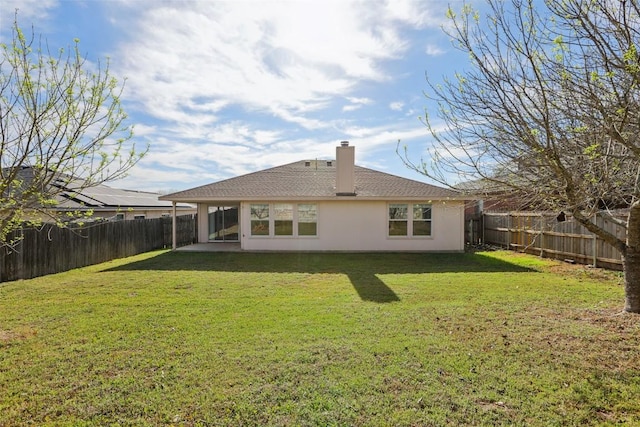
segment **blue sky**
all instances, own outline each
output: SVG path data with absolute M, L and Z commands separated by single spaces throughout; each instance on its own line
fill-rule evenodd
M 46 38 L 51 48 L 68 47 L 76 37 L 91 64 L 109 57 L 112 75 L 126 82 L 122 103 L 135 129 L 134 141 L 141 146 L 149 144 L 149 153 L 124 179 L 109 184 L 114 187 L 164 192 L 180 190 L 303 159 L 332 159 L 341 139 L 356 147 L 356 164 L 429 183 L 425 177 L 406 168 L 395 153 L 397 140 L 409 148 L 412 159 L 418 162 L 430 142 L 429 134 L 418 118 L 427 109 L 434 110 L 422 92 L 428 89 L 425 72 L 436 82 L 467 66 L 467 55 L 455 50 L 442 30 L 448 3 L 459 10 L 460 2 L 438 0 L 282 1 L 34 0 L 4 0 L 0 5 L 0 38 L 6 40 L 16 7 L 21 28 L 32 26 Z

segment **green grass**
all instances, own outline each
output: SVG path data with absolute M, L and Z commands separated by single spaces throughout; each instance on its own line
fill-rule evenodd
M 619 275 L 506 252 L 471 254 L 321 254 L 177 253 L 155 252 L 43 278 L 0 284 L 0 425 L 117 425 L 332 426 L 555 425 L 640 425 L 640 316 L 620 313 L 624 297 Z

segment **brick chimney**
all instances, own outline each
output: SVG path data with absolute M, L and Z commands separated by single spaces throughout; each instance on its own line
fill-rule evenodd
M 349 141 L 342 141 L 340 146 L 336 148 L 336 196 L 355 196 L 355 180 L 354 176 L 355 160 L 355 147 L 349 145 Z

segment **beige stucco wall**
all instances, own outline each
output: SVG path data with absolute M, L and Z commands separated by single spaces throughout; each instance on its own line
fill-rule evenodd
M 197 206 L 198 228 L 197 226 L 198 236 L 198 242 L 204 243 L 208 242 L 208 204 L 198 204 Z
M 432 236 L 416 238 L 387 236 L 387 201 L 345 201 L 325 201 L 317 202 L 318 210 L 318 237 L 266 237 L 249 235 L 250 226 L 249 203 L 241 203 L 240 223 L 241 243 L 243 250 L 285 250 L 328 251 L 332 250 L 345 251 L 464 251 L 464 203 L 460 201 L 432 202 Z M 207 242 L 206 205 L 199 205 L 199 242 Z M 398 200 L 393 203 L 404 203 Z

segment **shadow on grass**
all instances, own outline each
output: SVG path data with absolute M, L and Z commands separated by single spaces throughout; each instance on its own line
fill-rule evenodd
M 165 252 L 153 257 L 110 268 L 102 271 L 204 271 L 286 273 L 334 273 L 347 275 L 362 300 L 383 303 L 399 301 L 399 297 L 377 276 L 384 274 L 404 274 L 486 272 L 530 272 L 534 270 L 480 254 L 463 253 L 455 254 L 414 253 L 261 253 L 239 252 Z

